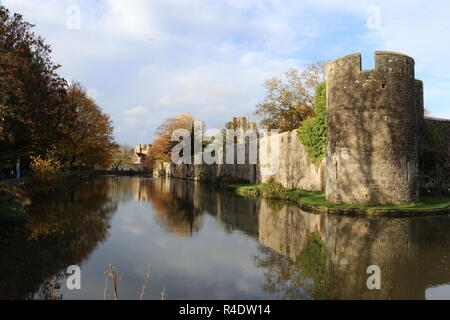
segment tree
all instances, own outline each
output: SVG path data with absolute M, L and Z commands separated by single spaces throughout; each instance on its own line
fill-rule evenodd
M 279 77 L 275 77 L 269 80 L 265 81 L 264 86 L 267 90 L 267 94 L 263 102 L 258 104 L 256 114 L 261 120 L 262 126 L 269 130 L 278 129 L 282 132 L 291 131 L 299 128 L 302 122 L 314 115 L 313 107 L 314 103 L 315 87 L 325 80 L 325 62 L 320 61 L 307 66 L 305 71 L 301 72 L 296 69 L 291 69 Z
M 113 127 L 109 116 L 103 113 L 93 98 L 88 95 L 83 87 L 77 83 L 70 85 L 56 72 L 60 66 L 53 63 L 51 59 L 51 47 L 45 43 L 44 39 L 34 34 L 33 25 L 25 21 L 20 14 L 12 14 L 5 8 L 0 5 L 0 151 L 0 166 L 10 168 L 18 157 L 27 165 L 31 158 L 47 159 L 57 157 L 58 162 L 66 165 L 90 166 L 99 165 L 108 166 L 112 160 L 112 153 L 117 147 L 112 137 Z
M 93 97 L 89 96 L 84 88 L 79 83 L 75 82 L 68 87 L 65 102 L 71 110 L 73 107 L 76 111 L 75 121 L 71 125 L 68 132 L 69 136 L 70 144 L 61 148 L 63 158 L 70 159 L 71 164 L 76 166 L 91 167 L 98 165 L 109 167 L 114 161 L 113 156 L 117 151 L 118 147 L 113 138 L 113 128 L 111 119 L 107 114 L 103 113 Z
M 172 142 L 172 136 L 173 132 L 178 129 L 184 129 L 190 132 L 192 137 L 193 130 L 194 124 L 194 119 L 191 114 L 180 114 L 175 117 L 167 119 L 161 126 L 157 128 L 156 132 L 156 136 L 150 153 L 150 161 L 158 161 L 167 162 L 171 161 L 171 155 L 172 149 L 180 142 Z
M 116 150 L 113 154 L 113 169 L 118 170 L 120 166 L 124 165 L 131 164 L 133 163 L 133 159 L 135 154 L 135 150 L 130 146 L 126 144 L 120 144 Z
M 67 108 L 61 102 L 65 94 L 66 81 L 57 75 L 56 70 L 60 67 L 51 61 L 51 50 L 41 37 L 36 36 L 32 31 L 33 25 L 23 20 L 22 16 L 18 14 L 11 14 L 5 7 L 0 7 L 0 147 L 2 151 L 0 158 L 2 164 L 13 161 L 17 158 L 27 158 L 30 153 L 36 156 L 42 155 L 44 156 L 50 146 L 61 143 L 66 134 L 66 125 L 73 121 L 74 111 Z

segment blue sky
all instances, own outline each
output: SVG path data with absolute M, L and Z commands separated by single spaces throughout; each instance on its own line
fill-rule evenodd
M 181 112 L 190 112 L 198 119 L 205 120 L 208 127 L 219 127 L 234 116 L 246 116 L 253 118 L 254 106 L 265 97 L 262 82 L 293 67 L 302 69 L 305 64 L 320 60 L 331 60 L 350 53 L 362 52 L 364 68 L 372 68 L 374 50 L 400 51 L 414 57 L 416 61 L 416 77 L 425 81 L 425 105 L 434 117 L 450 118 L 450 61 L 447 57 L 450 49 L 449 33 L 450 29 L 450 2 L 446 0 L 423 1 L 413 0 L 367 0 L 357 1 L 339 0 L 142 0 L 5 0 L 1 2 L 13 11 L 23 13 L 26 19 L 36 24 L 36 30 L 52 45 L 54 61 L 63 66 L 60 73 L 68 79 L 82 82 L 114 121 L 116 140 L 133 144 L 151 142 L 156 128 L 165 119 Z

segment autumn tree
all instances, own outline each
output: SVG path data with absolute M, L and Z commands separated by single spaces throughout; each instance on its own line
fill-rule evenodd
M 49 147 L 60 143 L 67 133 L 66 125 L 74 119 L 74 110 L 68 108 L 62 103 L 65 93 L 66 81 L 55 72 L 59 67 L 50 60 L 51 50 L 41 37 L 36 36 L 32 31 L 33 25 L 23 20 L 22 16 L 18 14 L 11 14 L 5 7 L 0 7 L 0 150 L 1 148 L 0 160 L 2 164 L 13 161 L 17 158 L 26 158 L 30 153 L 36 156 L 44 155 Z
M 26 22 L 20 14 L 12 14 L 5 8 L 0 5 L 0 151 L 0 166 L 10 169 L 18 157 L 29 167 L 31 158 L 45 161 L 54 160 L 66 167 L 74 165 L 91 167 L 97 164 L 107 166 L 112 162 L 112 153 L 117 147 L 112 137 L 113 129 L 109 116 L 104 113 L 81 85 L 77 83 L 69 85 L 57 72 L 59 65 L 54 64 L 51 59 L 51 49 L 41 37 L 35 35 L 32 24 Z
M 194 119 L 191 114 L 180 114 L 175 117 L 167 119 L 162 125 L 157 128 L 156 134 L 149 158 L 153 161 L 158 161 L 167 162 L 171 161 L 171 154 L 172 150 L 179 142 L 172 141 L 172 135 L 175 130 L 180 129 L 184 129 L 190 132 L 192 139 L 193 135 Z
M 257 105 L 256 115 L 261 121 L 261 125 L 268 130 L 278 129 L 282 132 L 291 131 L 299 128 L 302 122 L 315 115 L 314 111 L 315 91 L 317 86 L 325 80 L 325 62 L 320 61 L 313 64 L 308 65 L 302 73 L 296 69 L 291 69 L 280 76 L 265 81 L 264 86 L 267 90 L 267 94 L 264 100 Z
M 77 110 L 75 120 L 71 125 L 68 132 L 70 144 L 65 147 L 61 147 L 63 158 L 70 159 L 71 165 L 86 167 L 92 167 L 95 165 L 100 165 L 106 167 L 110 166 L 114 160 L 113 156 L 117 151 L 119 147 L 114 141 L 113 136 L 113 129 L 112 122 L 109 116 L 103 112 L 96 102 L 94 98 L 88 94 L 81 84 L 75 82 L 68 87 L 65 99 L 65 102 L 68 108 Z

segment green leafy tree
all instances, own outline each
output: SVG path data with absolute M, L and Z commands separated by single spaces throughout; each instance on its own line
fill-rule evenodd
M 301 72 L 296 69 L 289 70 L 280 77 L 275 77 L 265 82 L 263 86 L 267 89 L 267 94 L 263 102 L 257 105 L 256 116 L 260 118 L 262 126 L 269 130 L 274 129 L 278 129 L 283 132 L 295 130 L 300 126 L 302 122 L 315 115 L 313 110 L 315 90 L 316 86 L 325 80 L 325 62 L 318 62 L 307 66 L 305 71 Z

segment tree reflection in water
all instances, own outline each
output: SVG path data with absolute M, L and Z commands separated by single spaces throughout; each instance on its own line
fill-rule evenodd
M 60 198 L 33 204 L 30 214 L 33 218 L 28 225 L 29 234 L 27 238 L 19 239 L 0 250 L 0 299 L 49 299 L 59 296 L 53 291 L 61 286 L 60 280 L 66 277 L 65 272 L 68 266 L 81 264 L 99 244 L 107 239 L 110 226 L 110 220 L 117 207 L 111 199 L 110 192 L 110 183 L 98 180 L 84 184 L 74 192 L 67 194 Z

